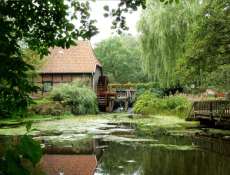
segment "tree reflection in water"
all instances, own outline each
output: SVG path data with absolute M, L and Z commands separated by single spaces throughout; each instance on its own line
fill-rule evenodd
M 159 143 L 146 145 L 147 144 L 132 144 L 134 143 L 126 144 L 115 143 L 113 142 L 109 143 L 108 147 L 103 154 L 97 170 L 95 175 L 162 175 L 229 175 L 230 169 L 229 163 L 230 161 L 230 157 L 224 156 L 218 153 L 216 153 L 203 149 L 194 146 L 191 140 L 179 139 L 171 139 L 163 138 Z

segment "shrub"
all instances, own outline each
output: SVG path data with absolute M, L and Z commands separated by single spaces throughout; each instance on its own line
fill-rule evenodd
M 71 82 L 73 83 L 66 84 L 62 84 L 56 87 L 52 90 L 50 95 L 53 100 L 61 102 L 63 105 L 68 106 L 73 114 L 94 114 L 98 112 L 97 98 L 96 95 L 91 89 L 84 85 L 78 82 Z
M 191 107 L 191 103 L 186 97 L 178 95 L 174 95 L 174 96 L 165 97 L 165 99 L 163 100 L 165 104 L 165 109 L 169 111 L 173 111 L 171 112 L 177 114 L 175 115 L 183 116 L 187 115 L 188 112 Z
M 161 108 L 161 103 L 160 105 L 161 101 L 156 96 L 156 95 L 150 92 L 146 92 L 144 93 L 138 97 L 136 102 L 134 106 L 134 112 L 137 113 L 143 114 L 145 115 L 150 114 L 154 114 L 158 113 L 160 108 Z
M 159 98 L 156 94 L 150 92 L 146 92 L 141 95 L 138 98 L 134 106 L 134 112 L 146 115 L 151 114 L 172 114 L 180 116 L 186 116 L 186 114 L 189 110 L 191 106 L 191 104 L 186 97 L 177 95 L 163 98 Z
M 143 87 L 139 86 L 138 88 L 137 86 L 136 93 L 137 98 L 138 97 L 143 94 L 147 91 L 152 93 L 155 94 L 156 97 L 163 97 L 164 94 L 162 89 L 153 87 Z
M 174 109 L 180 106 L 187 105 L 188 105 L 189 102 L 188 102 L 187 98 L 183 96 L 176 95 L 174 96 L 165 97 L 165 99 L 166 105 L 168 109 Z

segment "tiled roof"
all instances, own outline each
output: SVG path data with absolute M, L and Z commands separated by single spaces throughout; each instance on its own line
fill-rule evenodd
M 46 60 L 40 72 L 43 73 L 90 73 L 95 72 L 97 66 L 101 67 L 100 63 L 97 59 L 94 53 L 91 45 L 89 41 L 78 41 L 76 46 L 72 46 L 68 49 L 64 49 L 62 48 L 56 47 L 50 50 L 50 54 L 46 59 L 45 57 Z
M 63 175 L 93 175 L 95 171 L 97 164 L 96 156 L 94 155 L 49 155 L 47 154 L 42 157 L 40 164 L 41 169 L 48 175 L 59 175 L 61 172 L 65 174 Z

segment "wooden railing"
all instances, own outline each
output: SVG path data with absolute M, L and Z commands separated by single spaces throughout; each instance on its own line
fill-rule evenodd
M 209 100 L 207 101 L 195 101 L 193 104 L 192 110 L 190 113 L 190 117 L 193 118 L 198 119 L 205 118 L 213 120 L 213 119 L 217 119 L 230 120 L 230 101 L 224 100 Z

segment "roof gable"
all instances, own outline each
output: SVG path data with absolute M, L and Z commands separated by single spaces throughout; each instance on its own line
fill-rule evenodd
M 50 51 L 50 55 L 45 58 L 46 60 L 41 70 L 41 73 L 91 73 L 96 71 L 97 66 L 101 67 L 100 63 L 97 59 L 95 55 L 92 47 L 89 41 L 78 41 L 76 46 L 72 46 L 68 49 L 64 49 L 59 47 L 52 48 Z

